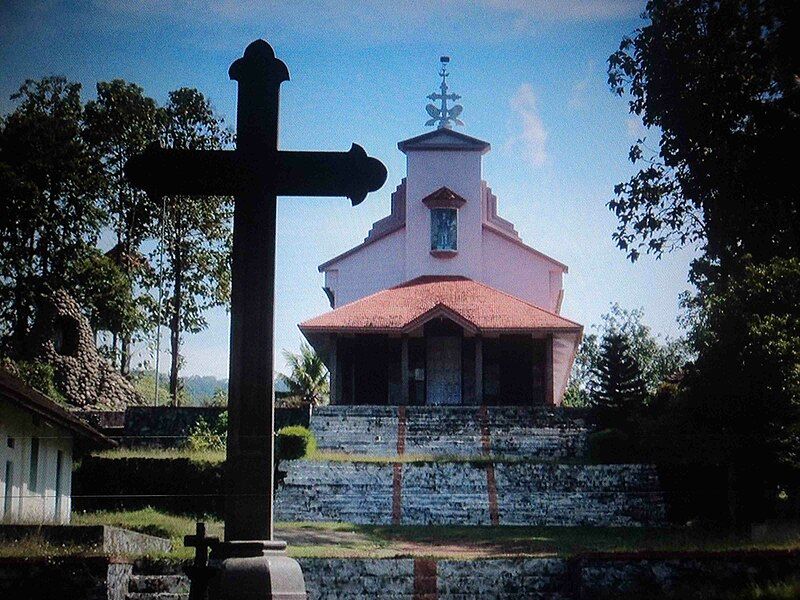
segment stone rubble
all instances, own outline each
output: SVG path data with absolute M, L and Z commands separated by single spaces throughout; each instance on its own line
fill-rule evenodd
M 94 339 L 94 334 L 78 303 L 65 291 L 59 290 L 41 302 L 30 338 L 29 355 L 33 358 L 52 365 L 55 372 L 56 384 L 72 408 L 88 410 L 121 410 L 127 406 L 144 404 L 144 400 L 137 392 L 133 385 L 112 367 L 110 363 L 98 353 Z

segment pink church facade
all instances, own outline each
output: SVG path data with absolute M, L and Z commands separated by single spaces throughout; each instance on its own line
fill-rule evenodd
M 524 405 L 560 405 L 583 328 L 560 315 L 566 265 L 523 243 L 512 224 L 497 215 L 497 200 L 482 177 L 482 157 L 491 149 L 488 143 L 444 127 L 397 144 L 407 158 L 407 175 L 391 196 L 391 214 L 375 223 L 363 243 L 319 265 L 333 310 L 300 324 L 300 330 L 325 360 L 331 374 L 331 402 L 335 404 Z

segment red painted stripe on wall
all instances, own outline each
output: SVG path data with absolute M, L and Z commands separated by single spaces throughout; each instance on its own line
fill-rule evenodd
M 479 419 L 481 431 L 481 438 L 482 450 L 484 454 L 489 454 L 491 451 L 491 444 L 488 420 L 488 413 L 486 405 L 482 405 L 479 410 Z
M 488 498 L 490 521 L 493 526 L 499 525 L 499 514 L 497 492 L 494 465 L 493 463 L 487 463 L 486 468 L 487 482 Z
M 394 463 L 393 468 L 392 510 L 392 524 L 397 525 L 401 524 L 402 512 L 401 506 L 402 476 L 402 463 Z
M 414 577 L 413 600 L 437 600 L 438 596 L 437 582 L 438 578 L 436 561 L 432 559 L 422 558 L 414 558 Z
M 490 521 L 493 526 L 499 525 L 499 513 L 497 491 L 494 464 L 488 462 L 486 466 L 488 505 Z M 488 419 L 488 411 L 486 405 L 481 405 L 479 412 L 479 417 L 480 421 L 482 450 L 484 454 L 491 454 L 491 443 Z
M 406 406 L 398 406 L 398 419 L 397 442 L 397 454 L 400 455 L 404 454 L 405 449 L 406 427 Z

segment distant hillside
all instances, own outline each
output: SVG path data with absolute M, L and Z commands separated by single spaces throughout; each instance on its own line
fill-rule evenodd
M 202 404 L 211 400 L 211 399 L 218 390 L 227 393 L 228 383 L 228 379 L 218 379 L 213 376 L 208 376 L 194 375 L 183 378 L 183 387 L 191 400 L 191 404 L 196 405 Z
M 181 405 L 188 406 L 201 406 L 211 401 L 215 394 L 219 391 L 227 395 L 228 380 L 206 375 L 193 375 L 182 378 Z M 137 389 L 145 399 L 147 404 L 153 404 L 155 399 L 154 392 L 154 372 L 151 370 L 134 372 L 134 379 Z M 160 373 L 160 393 L 159 403 L 164 404 L 169 397 L 168 388 L 168 376 L 164 373 Z M 275 373 L 275 389 L 277 395 L 288 392 L 287 386 L 278 378 Z

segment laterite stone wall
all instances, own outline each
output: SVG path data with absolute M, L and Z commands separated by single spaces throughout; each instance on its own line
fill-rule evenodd
M 514 463 L 503 464 L 458 462 L 393 464 L 338 462 L 294 461 L 288 464 L 286 480 L 276 495 L 276 519 L 280 521 L 338 521 L 365 524 L 391 524 L 576 526 L 580 525 L 617 526 L 660 525 L 665 521 L 665 509 L 655 468 L 647 465 L 581 465 Z
M 497 456 L 534 458 L 538 460 L 557 460 L 578 458 L 584 454 L 587 432 L 582 418 L 576 418 L 564 409 L 535 409 L 527 407 L 516 407 L 328 406 L 314 408 L 310 421 L 310 427 L 317 439 L 319 449 L 381 456 L 399 454 L 425 454 L 439 456 L 475 456 L 489 452 Z

